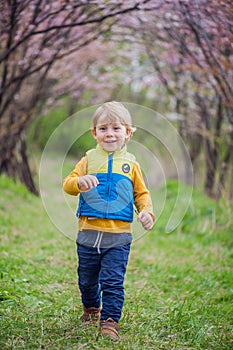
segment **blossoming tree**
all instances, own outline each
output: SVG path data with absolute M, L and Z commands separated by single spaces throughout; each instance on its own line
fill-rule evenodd
M 65 88 L 67 94 L 72 91 L 79 95 L 83 87 L 84 80 L 89 66 L 94 63 L 92 54 L 85 54 L 84 48 L 110 32 L 112 26 L 118 22 L 121 17 L 128 13 L 139 10 L 148 0 L 109 2 L 102 0 L 97 2 L 84 0 L 78 1 L 58 0 L 54 1 L 38 0 L 12 0 L 1 2 L 0 7 L 0 62 L 1 66 L 0 75 L 0 173 L 5 172 L 12 177 L 18 177 L 32 192 L 37 193 L 31 174 L 27 159 L 26 144 L 24 138 L 25 130 L 33 116 L 33 112 L 38 105 L 46 102 L 49 97 L 55 98 L 61 96 Z M 66 73 L 69 66 L 69 59 L 76 60 L 77 65 L 72 65 L 72 80 L 66 79 Z M 56 71 L 57 76 L 50 73 Z M 59 80 L 61 85 L 55 84 Z M 75 81 L 75 85 L 70 83 Z

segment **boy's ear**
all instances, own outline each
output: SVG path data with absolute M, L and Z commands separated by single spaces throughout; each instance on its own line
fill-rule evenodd
M 128 141 L 130 139 L 132 132 L 129 128 L 126 128 L 126 141 Z
M 93 137 L 96 139 L 96 129 L 94 127 L 91 131 Z

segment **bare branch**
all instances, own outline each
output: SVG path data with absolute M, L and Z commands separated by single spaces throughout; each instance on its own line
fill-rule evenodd
M 121 9 L 116 11 L 112 13 L 111 12 L 105 15 L 103 15 L 99 17 L 68 23 L 64 23 L 64 22 L 58 25 L 52 25 L 49 27 L 44 28 L 46 29 L 36 30 L 34 28 L 23 37 L 15 44 L 7 49 L 0 57 L 0 62 L 4 61 L 4 60 L 8 59 L 9 55 L 14 51 L 27 40 L 32 36 L 36 36 L 37 35 L 42 34 L 56 30 L 59 30 L 67 28 L 72 28 L 80 26 L 84 26 L 94 24 L 98 24 L 104 22 L 106 19 L 115 17 L 119 15 L 128 13 L 139 9 L 141 4 L 141 2 L 137 2 L 134 6 L 129 7 L 125 9 Z M 152 0 L 143 0 L 143 4 L 148 2 Z M 37 28 L 38 27 L 38 23 L 36 23 Z M 59 12 L 63 9 L 61 8 Z
M 231 102 L 233 94 L 233 91 L 228 81 L 224 71 L 221 66 L 219 61 L 218 61 L 216 56 L 215 56 L 208 37 L 201 23 L 201 21 L 199 21 L 199 28 L 191 16 L 190 10 L 189 13 L 181 1 L 180 3 L 188 25 L 189 25 L 193 32 L 195 36 L 197 42 L 203 53 L 215 79 L 219 85 L 221 89 L 223 94 L 228 101 L 228 98 Z M 208 52 L 205 48 L 202 42 L 200 34 L 201 35 L 203 36 L 208 47 Z M 217 68 L 220 74 L 216 74 L 215 68 Z

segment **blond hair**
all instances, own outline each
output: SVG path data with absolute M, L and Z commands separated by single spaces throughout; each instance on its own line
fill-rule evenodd
M 92 128 L 95 129 L 99 119 L 101 118 L 106 119 L 110 122 L 119 122 L 123 125 L 129 130 L 131 131 L 131 136 L 136 129 L 132 124 L 132 120 L 131 116 L 129 112 L 124 106 L 122 103 L 114 101 L 110 101 L 112 102 L 107 102 L 98 107 L 94 114 L 92 118 Z

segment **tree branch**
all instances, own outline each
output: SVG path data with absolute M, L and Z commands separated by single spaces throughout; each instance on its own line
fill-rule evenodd
M 53 25 L 44 29 L 38 30 L 34 30 L 34 28 L 27 34 L 0 56 L 0 62 L 4 61 L 4 60 L 8 59 L 9 55 L 18 48 L 18 47 L 32 36 L 33 36 L 46 33 L 51 31 L 64 29 L 67 28 L 73 28 L 75 27 L 88 25 L 96 23 L 97 24 L 104 22 L 106 19 L 114 17 L 121 14 L 125 14 L 133 11 L 138 10 L 140 5 L 149 2 L 153 0 L 144 0 L 143 3 L 137 2 L 134 6 L 114 12 L 115 13 L 109 13 L 98 18 L 89 19 L 80 21 L 81 22 L 74 22 L 65 24 L 65 23 L 58 25 Z M 38 23 L 37 26 L 38 28 Z
M 200 21 L 199 27 L 200 25 L 199 29 L 192 16 L 191 15 L 190 11 L 188 12 L 185 6 L 185 4 L 184 6 L 180 0 L 179 3 L 180 1 L 181 11 L 182 9 L 186 20 L 186 23 L 189 25 L 193 32 L 195 36 L 197 42 L 202 51 L 207 63 L 209 66 L 212 72 L 212 74 L 215 79 L 219 85 L 223 94 L 227 100 L 232 101 L 233 91 L 230 85 L 227 80 L 227 78 L 219 62 L 213 52 L 212 46 L 211 46 L 207 35 Z M 204 46 L 202 42 L 200 34 L 203 35 L 203 36 L 208 47 L 208 53 Z M 216 73 L 215 68 L 214 70 L 212 66 L 217 67 L 218 71 L 219 69 L 220 75 Z M 222 84 L 224 82 L 225 86 Z M 212 62 L 211 60 L 212 57 Z

